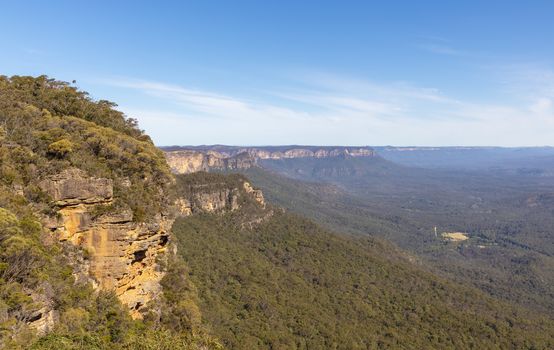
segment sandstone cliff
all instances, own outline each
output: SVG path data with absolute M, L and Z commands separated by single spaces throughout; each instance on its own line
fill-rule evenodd
M 166 158 L 173 172 L 183 174 L 200 171 L 221 170 L 229 170 L 246 169 L 255 166 L 258 160 L 272 159 L 312 158 L 345 157 L 373 157 L 377 155 L 374 150 L 368 147 L 328 147 L 304 146 L 260 147 L 243 147 L 221 146 L 206 146 L 202 147 L 190 147 L 166 148 Z
M 199 171 L 220 170 L 227 170 L 246 169 L 256 165 L 256 159 L 247 153 L 240 153 L 232 156 L 213 151 L 201 152 L 190 150 L 184 150 L 182 151 L 168 152 L 166 155 L 167 161 L 173 172 L 178 173 L 190 173 Z
M 233 181 L 223 182 L 206 175 L 206 179 L 200 183 L 186 183 L 189 179 L 185 176 L 177 179 L 183 183 L 179 191 L 179 195 L 175 202 L 175 207 L 177 211 L 177 215 L 187 216 L 199 213 L 219 213 L 232 212 L 242 208 L 246 203 L 253 204 L 258 209 L 266 209 L 266 203 L 262 191 L 258 189 L 254 189 L 251 184 L 241 177 L 237 180 Z M 221 178 L 226 178 L 222 175 Z
M 263 148 L 247 148 L 239 150 L 242 152 L 246 152 L 256 159 L 276 159 L 299 158 L 305 158 L 309 157 L 320 158 L 336 157 L 340 156 L 363 157 L 371 157 L 375 156 L 375 152 L 371 149 L 366 147 L 320 147 L 294 147 L 289 149 L 283 148 L 285 149 L 276 148 L 275 150 Z
M 142 318 L 141 313 L 161 292 L 160 281 L 164 273 L 158 266 L 157 259 L 167 246 L 172 220 L 159 212 L 151 222 L 134 222 L 132 212 L 127 208 L 112 208 L 113 200 L 113 183 L 111 179 L 90 177 L 83 171 L 73 168 L 47 178 L 40 182 L 40 187 L 52 198 L 52 205 L 56 208 L 57 216 L 46 220 L 46 225 L 60 241 L 65 241 L 83 249 L 89 257 L 90 262 L 84 266 L 76 266 L 76 270 L 81 272 L 77 279 L 91 278 L 95 287 L 106 290 L 114 290 L 121 301 L 128 306 L 133 318 Z M 112 209 L 103 214 L 96 214 L 106 208 Z
M 142 313 L 161 292 L 160 281 L 164 273 L 157 261 L 162 258 L 169 240 L 169 234 L 175 215 L 164 215 L 159 212 L 151 222 L 134 222 L 132 212 L 127 208 L 113 208 L 113 180 L 104 178 L 96 178 L 89 176 L 82 170 L 71 168 L 41 181 L 39 187 L 52 198 L 52 206 L 56 209 L 57 217 L 46 219 L 46 225 L 60 241 L 68 242 L 83 249 L 89 257 L 89 262 L 83 266 L 75 266 L 77 280 L 90 279 L 96 288 L 114 291 L 119 298 L 129 309 L 133 318 L 142 318 Z M 201 183 L 189 185 L 186 191 L 174 201 L 177 215 L 187 216 L 197 213 L 225 212 L 238 210 L 244 198 L 255 201 L 261 208 L 266 208 L 262 191 L 253 188 L 249 183 L 243 180 L 239 184 L 208 181 Z
M 262 191 L 253 187 L 244 176 L 237 174 L 224 175 L 216 173 L 197 172 L 193 173 L 176 175 L 176 183 L 175 192 L 177 197 L 175 201 L 176 215 L 183 216 L 189 216 L 201 213 L 211 213 L 219 215 L 230 214 L 236 224 L 243 227 L 253 227 L 265 221 L 271 217 L 276 209 L 266 204 Z
M 164 259 L 170 238 L 170 230 L 175 216 L 187 216 L 200 213 L 222 213 L 236 211 L 247 203 L 254 203 L 257 208 L 264 209 L 266 205 L 262 192 L 254 188 L 243 178 L 234 178 L 230 182 L 226 176 L 221 175 L 215 179 L 210 177 L 185 185 L 176 196 L 173 210 L 155 215 L 149 222 L 133 222 L 133 212 L 128 208 L 114 206 L 114 187 L 113 180 L 105 178 L 96 178 L 77 168 L 71 168 L 46 178 L 39 182 L 40 189 L 49 195 L 56 215 L 43 217 L 44 224 L 59 241 L 68 243 L 81 249 L 86 257 L 73 260 L 76 281 L 92 282 L 95 288 L 102 290 L 113 290 L 121 301 L 128 307 L 133 318 L 142 318 L 143 312 L 155 303 L 162 291 L 160 282 L 165 273 L 158 263 Z M 46 320 L 42 318 L 36 328 L 41 328 Z M 49 310 L 45 310 L 44 314 L 50 318 Z M 260 217 L 250 221 L 260 221 Z M 271 215 L 269 211 L 265 216 Z

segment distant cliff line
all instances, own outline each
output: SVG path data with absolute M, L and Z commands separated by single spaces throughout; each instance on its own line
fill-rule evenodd
M 180 146 L 162 147 L 172 171 L 176 173 L 189 173 L 198 171 L 221 170 L 246 169 L 255 166 L 258 160 L 276 160 L 281 159 L 304 158 L 355 157 L 373 157 L 377 155 L 372 147 L 324 146 L 270 146 L 248 147 L 217 145 L 212 146 Z

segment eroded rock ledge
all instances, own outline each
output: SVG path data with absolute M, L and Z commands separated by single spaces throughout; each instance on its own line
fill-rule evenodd
M 170 229 L 176 216 L 186 216 L 198 213 L 222 213 L 241 209 L 241 203 L 252 203 L 262 213 L 247 224 L 253 225 L 264 220 L 272 215 L 272 210 L 265 211 L 266 204 L 261 190 L 255 189 L 244 178 L 231 186 L 227 183 L 212 182 L 208 181 L 191 185 L 185 194 L 176 199 L 174 213 L 167 215 L 159 213 L 150 222 L 134 222 L 131 209 L 114 206 L 113 189 L 113 181 L 109 179 L 92 177 L 80 169 L 72 168 L 42 180 L 39 185 L 42 190 L 50 196 L 52 205 L 57 215 L 44 218 L 44 226 L 49 228 L 56 239 L 79 248 L 83 256 L 72 258 L 76 281 L 91 282 L 95 288 L 103 290 L 113 290 L 123 304 L 127 305 L 133 318 L 142 318 L 142 314 L 162 293 L 160 282 L 165 273 L 158 264 L 159 259 L 163 259 L 170 237 Z
M 96 288 L 105 290 L 114 290 L 122 303 L 128 306 L 134 318 L 142 318 L 141 312 L 161 293 L 160 281 L 164 274 L 156 260 L 160 253 L 165 252 L 169 237 L 169 231 L 173 221 L 159 212 L 151 222 L 134 222 L 131 210 L 126 208 L 114 209 L 105 214 L 99 215 L 95 214 L 100 207 L 113 205 L 113 182 L 109 179 L 91 177 L 79 169 L 69 169 L 43 180 L 40 184 L 41 189 L 51 196 L 53 206 L 57 209 L 58 217 L 47 220 L 46 224 L 60 241 L 66 241 L 83 249 L 89 257 L 88 266 L 80 266 L 75 270 L 81 272 L 77 279 L 91 277 Z
M 187 216 L 198 213 L 212 213 L 217 212 L 221 213 L 233 211 L 240 209 L 239 201 L 242 195 L 250 197 L 261 209 L 265 209 L 266 205 L 262 191 L 258 189 L 254 189 L 249 182 L 243 181 L 242 188 L 238 187 L 229 187 L 222 183 L 211 183 L 199 184 L 191 186 L 187 195 L 179 197 L 175 202 L 175 206 L 180 216 Z

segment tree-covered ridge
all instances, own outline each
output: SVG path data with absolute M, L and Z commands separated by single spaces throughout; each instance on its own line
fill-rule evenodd
M 541 319 L 497 301 L 474 289 L 449 282 L 408 263 L 394 248 L 373 239 L 336 235 L 326 231 L 309 221 L 287 213 L 277 213 L 270 219 L 251 230 L 235 224 L 241 213 L 232 212 L 225 215 L 202 215 L 179 219 L 172 230 L 179 240 L 179 252 L 190 267 L 190 277 L 198 288 L 204 319 L 227 346 L 233 349 L 375 349 L 383 348 L 416 349 L 430 348 L 443 349 L 548 349 L 554 347 L 554 326 L 551 321 Z
M 38 77 L 22 76 L 14 76 L 10 77 L 0 76 L 0 89 L 2 93 L 2 110 L 4 111 L 8 108 L 28 105 L 32 105 L 41 110 L 48 110 L 52 115 L 65 116 L 74 116 L 128 135 L 143 141 L 150 141 L 149 137 L 139 128 L 136 120 L 125 116 L 122 112 L 115 110 L 116 104 L 105 100 L 94 101 L 88 93 L 77 88 L 66 82 L 56 80 L 43 75 Z
M 134 120 L 127 118 L 120 112 L 113 109 L 115 105 L 106 101 L 92 101 L 87 94 L 67 84 L 41 76 L 37 78 L 27 77 L 0 77 L 0 130 L 3 144 L 1 174 L 2 181 L 9 186 L 23 186 L 26 192 L 37 192 L 35 180 L 70 167 L 76 167 L 86 171 L 91 176 L 113 178 L 116 204 L 132 207 L 136 221 L 145 220 L 150 214 L 158 212 L 165 199 L 159 191 L 171 181 L 170 172 L 162 152 L 155 147 L 148 136 L 138 129 Z
M 198 316 L 190 304 L 195 299 L 195 288 L 186 281 L 176 285 L 188 287 L 177 295 L 190 303 L 185 304 L 172 303 L 176 293 L 167 287 L 160 301 L 159 314 L 146 314 L 144 320 L 133 320 L 113 292 L 95 291 L 88 280 L 76 280 L 74 267 L 80 264 L 86 266 L 91 256 L 68 243 L 59 242 L 43 224 L 45 219 L 56 218 L 56 211 L 49 196 L 41 190 L 40 182 L 45 178 L 71 168 L 76 168 L 93 177 L 111 179 L 114 188 L 113 203 L 103 208 L 98 215 L 124 208 L 132 209 L 134 222 L 148 222 L 167 209 L 168 201 L 167 191 L 173 180 L 163 154 L 137 126 L 136 122 L 114 109 L 115 104 L 105 101 L 96 101 L 69 84 L 44 77 L 1 77 L 0 78 L 0 348 L 13 349 L 210 349 L 221 347 L 198 326 Z M 181 260 L 175 257 L 168 261 L 166 278 L 170 279 L 183 269 Z M 51 321 L 45 334 L 36 334 L 37 322 Z

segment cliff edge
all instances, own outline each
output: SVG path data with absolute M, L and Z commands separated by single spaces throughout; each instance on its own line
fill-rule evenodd
M 316 146 L 277 146 L 255 147 L 240 147 L 216 145 L 212 146 L 170 147 L 161 148 L 165 151 L 167 160 L 173 172 L 183 174 L 200 171 L 221 170 L 234 170 L 247 169 L 257 165 L 259 160 L 270 160 L 304 158 L 360 157 L 375 157 L 376 153 L 372 148 L 368 147 Z

